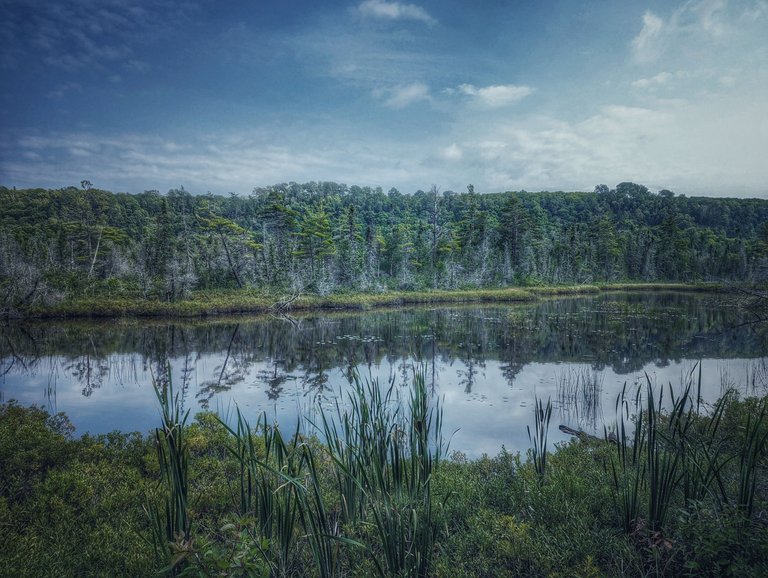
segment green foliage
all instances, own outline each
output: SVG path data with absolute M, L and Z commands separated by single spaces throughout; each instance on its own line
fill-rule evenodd
M 12 504 L 25 501 L 31 494 L 35 485 L 44 480 L 49 471 L 63 465 L 68 459 L 68 443 L 74 428 L 64 414 L 49 415 L 44 409 L 36 407 L 26 408 L 13 402 L 0 406 L 0 493 Z
M 475 289 L 523 285 L 669 281 L 764 281 L 766 273 L 768 202 L 755 199 L 711 199 L 650 193 L 644 186 L 628 183 L 594 193 L 501 193 L 489 194 L 419 191 L 412 195 L 385 194 L 380 190 L 327 183 L 288 183 L 257 190 L 249 197 L 194 196 L 183 190 L 127 195 L 92 189 L 0 189 L 0 313 L 11 313 L 61 302 L 98 297 L 166 302 L 185 301 L 194 290 L 253 289 L 272 293 L 297 289 L 321 295 L 344 291 Z
M 747 414 L 732 392 L 727 392 L 714 406 L 709 415 L 703 415 L 699 396 L 701 375 L 694 381 L 692 372 L 680 395 L 676 397 L 670 384 L 669 393 L 671 407 L 665 410 L 661 394 L 657 395 L 648 379 L 643 399 L 640 388 L 635 398 L 634 431 L 630 433 L 625 422 L 629 415 L 625 392 L 620 395 L 617 405 L 620 409 L 617 450 L 610 460 L 617 510 L 624 530 L 646 553 L 646 566 L 652 565 L 657 571 L 690 573 L 705 572 L 714 567 L 724 571 L 728 560 L 750 558 L 764 554 L 765 547 L 753 541 L 756 535 L 765 535 L 765 524 L 755 524 L 754 509 L 758 477 L 764 474 L 768 435 L 765 399 L 748 404 L 757 412 Z M 715 525 L 719 528 L 716 536 L 705 537 Z M 684 543 L 677 545 L 675 536 L 682 536 Z M 736 411 L 740 417 L 735 420 L 732 416 Z M 747 570 L 740 566 L 740 574 Z M 676 513 L 677 519 L 669 520 Z
M 528 437 L 531 444 L 531 458 L 537 473 L 542 481 L 545 477 L 547 460 L 547 449 L 548 430 L 552 412 L 552 404 L 549 398 L 545 407 L 541 399 L 535 398 L 534 412 L 535 422 L 533 435 L 529 426 L 527 426 Z
M 418 375 L 407 398 L 398 400 L 395 389 L 357 380 L 347 405 L 316 424 L 323 441 L 294 433 L 289 439 L 262 417 L 252 429 L 241 414 L 231 430 L 212 414 L 201 414 L 189 425 L 171 389 L 159 392 L 164 423 L 154 437 L 117 433 L 73 439 L 66 418 L 12 403 L 0 406 L 0 542 L 0 575 L 150 576 L 161 570 L 184 576 L 618 576 L 764 576 L 768 570 L 768 527 L 763 520 L 768 503 L 765 398 L 739 400 L 731 392 L 709 409 L 697 403 L 696 381 L 663 404 L 657 395 L 642 397 L 637 437 L 627 426 L 618 446 L 592 437 L 562 445 L 548 453 L 545 484 L 534 460 L 505 452 L 470 460 L 460 454 L 444 460 L 439 405 L 430 399 Z M 609 506 L 618 497 L 616 478 L 630 490 L 639 479 L 637 505 L 627 532 L 619 510 Z M 169 521 L 173 536 L 162 527 L 163 561 L 157 562 L 152 544 L 153 526 L 141 504 L 157 504 L 161 522 Z M 187 520 L 171 513 L 183 507 Z
M 160 508 L 150 499 L 147 510 L 152 530 L 152 541 L 157 557 L 161 560 L 171 558 L 169 568 L 174 576 L 183 566 L 192 538 L 192 523 L 189 510 L 189 449 L 186 437 L 186 424 L 189 412 L 183 412 L 179 394 L 174 395 L 169 364 L 166 376 L 161 376 L 159 382 L 154 383 L 154 390 L 161 408 L 162 427 L 155 430 L 155 443 L 160 471 L 164 502 Z
M 40 408 L 23 408 L 10 402 L 0 407 L 0 537 L 3 547 L 0 557 L 0 576 L 76 576 L 149 575 L 152 571 L 152 554 L 142 536 L 146 530 L 146 519 L 140 506 L 149 487 L 143 460 L 150 447 L 140 436 L 115 434 L 71 440 L 72 427 L 62 415 L 50 416 Z

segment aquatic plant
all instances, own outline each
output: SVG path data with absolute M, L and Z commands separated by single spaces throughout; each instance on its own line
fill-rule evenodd
M 445 450 L 442 435 L 442 409 L 439 403 L 431 404 L 423 369 L 415 373 L 407 405 L 398 398 L 394 379 L 383 392 L 377 380 L 362 381 L 355 375 L 346 408 L 337 403 L 335 416 L 321 415 L 322 425 L 321 431 L 336 466 L 336 484 L 340 497 L 343 518 L 348 521 L 365 521 L 372 524 L 379 541 L 383 562 L 374 557 L 379 572 L 399 575 L 428 576 L 431 568 L 435 542 L 439 532 L 432 495 L 432 478 Z
M 638 388 L 634 398 L 634 411 L 630 411 L 626 385 L 617 399 L 617 449 L 610 459 L 615 497 L 622 524 L 627 533 L 635 533 L 647 527 L 651 532 L 664 532 L 671 508 L 676 504 L 684 508 L 695 507 L 701 500 L 708 499 L 721 510 L 735 503 L 747 521 L 752 517 L 758 467 L 768 439 L 766 420 L 766 401 L 762 400 L 754 413 L 747 413 L 745 423 L 741 427 L 745 437 L 737 444 L 720 432 L 725 413 L 735 396 L 735 392 L 729 391 L 717 401 L 705 420 L 701 400 L 701 368 L 699 364 L 689 373 L 679 396 L 668 386 L 670 409 L 664 409 L 663 388 L 657 393 L 647 375 L 645 389 Z M 736 488 L 733 492 L 725 470 L 733 460 L 737 463 Z M 635 426 L 631 433 L 628 423 L 632 418 Z M 698 378 L 694 376 L 698 366 Z
M 548 430 L 552 412 L 552 406 L 551 399 L 548 399 L 546 407 L 541 400 L 536 397 L 534 411 L 534 433 L 531 432 L 530 425 L 526 427 L 531 445 L 531 456 L 536 472 L 542 480 L 546 474 L 547 454 L 548 450 L 547 448 Z
M 162 509 L 150 500 L 147 508 L 152 530 L 152 543 L 159 560 L 172 558 L 167 570 L 175 574 L 191 545 L 192 525 L 189 513 L 189 485 L 188 481 L 189 465 L 189 451 L 185 433 L 189 410 L 184 413 L 178 392 L 174 394 L 170 366 L 168 364 L 165 375 L 158 381 L 153 381 L 154 390 L 160 406 L 162 426 L 155 429 L 155 446 L 160 469 L 160 481 L 165 490 L 163 497 L 164 503 Z

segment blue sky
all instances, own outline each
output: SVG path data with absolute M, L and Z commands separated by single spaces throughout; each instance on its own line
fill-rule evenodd
M 183 186 L 193 193 L 249 193 L 253 187 L 288 181 L 328 180 L 411 192 L 432 186 L 460 191 L 473 182 L 477 191 L 530 190 L 592 190 L 596 184 L 632 181 L 685 194 L 768 197 L 768 3 L 764 0 L 619 1 L 557 1 L 351 0 L 345 1 L 121 0 L 0 0 L 0 184 L 20 187 L 77 185 L 86 178 L 99 188 L 132 192 Z

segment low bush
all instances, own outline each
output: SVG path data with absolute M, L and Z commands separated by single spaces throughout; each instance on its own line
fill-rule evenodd
M 640 475 L 637 511 L 627 523 L 615 472 L 620 446 L 589 437 L 551 448 L 543 475 L 533 457 L 506 452 L 471 460 L 459 453 L 444 458 L 439 435 L 439 403 L 420 396 L 417 382 L 414 396 L 399 405 L 372 384 L 358 384 L 353 401 L 357 410 L 327 417 L 326 427 L 316 422 L 318 438 L 283 434 L 262 418 L 254 429 L 245 422 L 230 430 L 212 413 L 199 414 L 192 423 L 169 419 L 157 437 L 118 433 L 74 438 L 67 418 L 8 402 L 0 410 L 0 576 L 155 576 L 159 574 L 194 576 L 550 576 L 768 576 L 768 455 L 765 445 L 766 419 L 758 419 L 768 400 L 727 397 L 713 409 L 693 411 L 686 426 L 664 411 L 636 423 L 658 429 L 654 452 L 685 451 L 685 467 L 678 468 L 664 516 L 652 527 L 646 512 L 654 513 L 646 475 L 622 470 L 624 476 Z M 169 432 L 184 431 L 179 449 L 188 483 L 183 503 L 188 520 L 159 543 L 152 524 L 167 520 L 148 513 L 164 513 L 171 485 L 157 445 L 172 443 Z M 705 491 L 692 491 L 694 478 L 684 477 L 695 455 L 718 466 Z M 752 462 L 746 474 L 743 457 L 749 449 Z M 751 506 L 746 509 L 744 488 L 751 489 Z M 639 438 L 647 453 L 647 433 Z M 677 426 L 675 437 L 664 432 Z M 723 452 L 719 462 L 711 451 Z

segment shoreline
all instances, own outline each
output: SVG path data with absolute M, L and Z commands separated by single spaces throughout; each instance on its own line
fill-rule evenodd
M 304 295 L 295 299 L 282 313 L 331 310 L 364 311 L 376 308 L 393 308 L 410 305 L 480 303 L 531 302 L 548 297 L 587 295 L 616 291 L 668 291 L 691 292 L 721 292 L 725 285 L 713 283 L 603 283 L 579 285 L 499 288 L 495 289 L 415 291 L 394 291 L 383 293 L 339 293 L 326 296 Z M 275 305 L 287 296 L 276 294 L 268 294 L 247 290 L 227 291 L 196 291 L 187 299 L 175 302 L 124 298 L 97 298 L 70 300 L 48 307 L 35 307 L 19 312 L 18 318 L 23 319 L 154 318 L 203 318 L 242 314 L 267 314 L 276 312 Z

